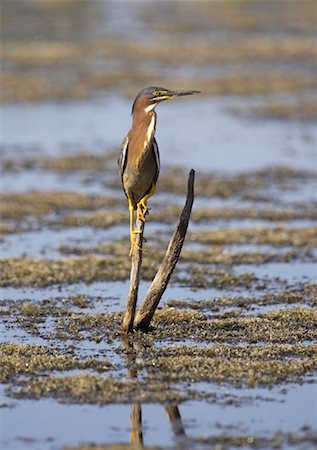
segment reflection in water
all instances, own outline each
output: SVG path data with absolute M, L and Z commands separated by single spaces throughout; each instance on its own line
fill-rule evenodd
M 130 423 L 131 427 L 130 436 L 130 442 L 133 443 L 139 444 L 141 447 L 143 444 L 142 419 L 142 408 L 140 404 L 139 403 L 136 403 L 132 404 L 132 411 L 130 417 Z
M 165 407 L 166 412 L 168 416 L 169 422 L 171 423 L 172 429 L 173 432 L 175 436 L 184 436 L 186 433 L 183 425 L 181 416 L 179 410 L 177 406 L 169 405 Z
M 140 447 L 143 447 L 144 441 L 143 441 L 142 418 L 142 407 L 140 403 L 133 403 L 130 418 L 130 424 L 131 428 L 130 433 L 130 442 L 136 444 Z M 177 405 L 169 405 L 164 407 L 172 428 L 172 431 L 175 437 L 186 436 L 185 430 L 179 410 Z M 133 350 L 133 352 L 126 357 L 127 366 L 133 368 L 128 368 L 128 374 L 130 378 L 137 379 L 137 369 L 135 368 L 136 352 L 144 349 L 143 345 L 139 343 L 130 342 L 128 338 L 123 338 L 123 344 L 124 348 Z

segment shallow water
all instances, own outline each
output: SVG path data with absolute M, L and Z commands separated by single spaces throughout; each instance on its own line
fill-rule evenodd
M 317 166 L 317 131 L 314 124 L 298 122 L 273 122 L 269 120 L 253 121 L 227 113 L 225 106 L 230 100 L 203 99 L 187 100 L 160 105 L 158 112 L 157 139 L 163 164 L 170 165 L 181 165 L 203 171 L 238 171 L 263 168 L 272 165 L 288 165 L 292 167 L 311 169 Z M 1 105 L 0 110 L 4 118 L 2 137 L 3 145 L 39 145 L 47 155 L 56 156 L 71 153 L 65 146 L 70 143 L 75 151 L 85 148 L 99 149 L 100 153 L 106 148 L 118 148 L 130 125 L 130 102 L 118 97 L 111 96 L 88 102 L 67 102 L 52 104 Z
M 300 430 L 304 426 L 315 427 L 316 423 L 317 408 L 316 401 L 317 390 L 315 384 L 306 384 L 302 386 L 288 386 L 286 392 L 277 387 L 271 390 L 264 389 L 240 390 L 224 388 L 212 388 L 219 397 L 233 397 L 241 401 L 241 407 L 207 402 L 189 402 L 178 406 L 186 434 L 177 438 L 173 433 L 163 406 L 154 404 L 142 405 L 143 432 L 145 445 L 155 445 L 159 442 L 162 446 L 170 448 L 180 439 L 185 445 L 192 437 L 204 435 L 217 435 L 226 430 L 236 434 L 256 434 L 264 436 L 268 433 L 281 431 L 292 432 Z M 88 405 L 63 405 L 51 400 L 32 401 L 27 400 L 23 402 L 10 401 L 10 408 L 6 408 L 5 418 L 2 423 L 3 428 L 2 441 L 5 449 L 12 450 L 21 450 L 27 448 L 38 450 L 59 448 L 63 445 L 76 445 L 93 441 L 98 443 L 115 442 L 128 442 L 130 427 L 129 418 L 131 411 L 131 405 L 92 406 Z M 202 386 L 202 390 L 209 390 L 210 386 Z M 33 439 L 25 446 L 27 438 Z M 37 417 L 36 423 L 33 417 Z
M 266 96 L 211 98 L 203 95 L 160 105 L 157 110 L 158 120 L 156 135 L 161 155 L 162 173 L 174 166 L 197 169 L 197 175 L 204 173 L 233 175 L 281 166 L 312 171 L 317 170 L 317 127 L 310 121 L 265 119 L 239 113 L 266 100 L 296 100 L 296 95 L 279 92 Z M 142 404 L 144 445 L 160 445 L 167 448 L 201 449 L 189 439 L 197 436 L 235 435 L 268 436 L 280 431 L 297 433 L 304 426 L 317 430 L 317 379 L 314 373 L 296 384 L 284 382 L 274 387 L 236 388 L 230 385 L 220 386 L 215 383 L 190 383 L 191 388 L 207 395 L 204 400 L 184 402 L 178 406 L 186 435 L 176 436 L 166 414 L 164 404 Z M 87 101 L 46 101 L 38 103 L 10 103 L 0 105 L 1 123 L 1 159 L 19 161 L 26 158 L 59 157 L 87 153 L 103 155 L 117 150 L 131 123 L 131 101 L 106 89 L 99 96 Z M 7 386 L 1 385 L 0 446 L 7 450 L 61 450 L 65 445 L 129 443 L 131 404 L 113 404 L 102 406 L 85 404 L 67 405 L 53 399 L 29 400 L 15 400 L 5 394 Z M 1 257 L 14 258 L 58 259 L 67 256 L 60 253 L 60 245 L 89 248 L 126 237 L 128 246 L 128 223 L 103 229 L 86 227 L 53 229 L 34 220 L 32 231 L 8 234 L 0 242 Z M 285 287 L 297 287 L 306 282 L 316 283 L 316 264 L 297 258 L 291 262 L 241 265 L 232 267 L 235 274 L 251 272 L 258 278 L 267 282 L 268 290 L 231 286 L 223 288 L 194 289 L 172 281 L 162 299 L 160 307 L 172 300 L 196 302 L 230 296 L 249 298 L 259 297 L 266 293 L 278 294 Z M 16 302 L 30 301 L 38 305 L 49 298 L 61 299 L 81 294 L 94 300 L 87 308 L 71 307 L 74 314 L 88 314 L 123 311 L 129 285 L 127 281 L 79 283 L 43 288 L 9 286 L 0 289 L 0 300 Z M 0 191 L 24 192 L 73 191 L 78 193 L 122 197 L 122 192 L 108 186 L 107 174 L 84 171 L 59 173 L 47 170 L 25 168 L 1 173 Z M 97 343 L 87 338 L 60 341 L 44 337 L 54 329 L 57 319 L 52 316 L 39 325 L 40 335 L 36 336 L 26 328 L 18 327 L 11 316 L 1 315 L 0 320 L 1 341 L 57 347 L 63 351 L 73 346 L 79 358 L 106 356 L 115 366 L 110 373 L 115 377 L 129 377 L 119 341 Z M 98 16 L 87 20 L 87 26 L 74 39 L 89 40 L 106 30 L 112 37 L 125 38 L 133 35 L 135 39 L 154 41 L 172 36 L 153 28 L 141 15 L 145 3 L 98 2 Z M 270 185 L 262 192 L 270 198 L 262 201 L 236 197 L 196 197 L 194 208 L 238 208 L 279 210 L 283 207 L 311 204 L 317 200 L 316 180 L 300 178 L 287 187 Z M 246 67 L 250 72 L 264 69 L 262 62 L 253 61 L 199 66 L 184 64 L 161 67 L 160 61 L 144 61 L 144 68 L 150 68 L 159 73 L 163 68 L 176 89 L 179 77 L 190 81 L 203 75 L 222 76 Z M 231 218 L 212 220 L 190 224 L 190 231 L 236 228 L 316 226 L 317 220 L 301 219 L 282 221 Z M 237 28 L 230 29 L 233 17 L 229 17 L 230 26 L 221 30 L 221 22 L 211 29 L 197 27 L 184 33 L 187 43 L 193 39 L 236 39 L 247 33 L 251 40 L 254 33 L 249 15 L 245 23 L 248 31 Z M 225 307 L 216 312 L 210 311 L 207 318 L 233 313 L 241 317 L 308 304 L 300 303 L 260 305 L 254 303 L 249 307 Z M 302 74 L 306 71 L 305 60 L 266 61 L 266 69 Z M 145 230 L 151 247 L 151 238 L 160 237 L 166 240 L 172 232 L 173 225 L 150 222 Z M 168 204 L 183 204 L 183 196 L 158 190 L 152 203 L 153 210 Z M 269 252 L 277 249 L 270 245 L 226 245 L 223 250 L 233 252 Z M 156 347 L 180 344 L 199 345 L 190 335 L 179 341 L 171 339 L 157 343 Z M 146 12 L 159 13 L 176 5 L 150 2 Z M 17 37 L 28 29 L 28 21 L 20 20 Z M 150 282 L 141 281 L 139 297 L 143 298 Z M 278 25 L 270 25 L 277 35 L 285 33 Z M 295 36 L 293 21 L 285 35 Z M 185 248 L 205 247 L 187 241 Z M 292 250 L 292 245 L 279 248 L 282 253 Z M 188 276 L 189 264 L 181 269 L 184 276 Z M 315 90 L 306 90 L 306 96 L 316 95 Z M 309 248 L 316 260 L 316 248 Z M 299 448 L 310 450 L 309 443 Z M 215 345 L 202 342 L 201 346 Z M 312 343 L 303 339 L 303 345 Z

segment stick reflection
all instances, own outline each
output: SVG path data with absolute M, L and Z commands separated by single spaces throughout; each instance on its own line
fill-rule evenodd
M 137 445 L 140 449 L 144 446 L 144 442 L 142 420 L 142 407 L 140 403 L 133 403 L 130 418 L 130 442 Z M 178 438 L 186 435 L 185 430 L 179 410 L 177 405 L 169 405 L 164 407 L 172 429 L 173 435 Z M 132 354 L 127 355 L 126 360 L 128 368 L 128 374 L 130 378 L 137 379 L 137 369 L 135 368 L 136 352 L 144 349 L 144 347 L 139 343 L 130 342 L 128 338 L 123 338 L 123 344 L 124 348 L 133 350 Z
M 143 442 L 142 421 L 142 408 L 140 404 L 139 403 L 135 403 L 133 404 L 132 405 L 132 411 L 130 417 L 130 424 L 131 428 L 130 435 L 130 442 L 136 444 L 140 445 L 138 446 L 143 446 Z

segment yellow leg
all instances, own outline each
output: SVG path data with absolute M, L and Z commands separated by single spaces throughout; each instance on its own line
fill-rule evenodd
M 149 209 L 147 206 L 147 202 L 150 197 L 155 194 L 156 189 L 154 184 L 153 182 L 150 192 L 143 197 L 137 205 L 137 214 L 138 220 L 141 220 L 145 222 L 145 216 Z
M 140 233 L 140 231 L 138 230 L 134 230 L 134 210 L 132 202 L 131 202 L 129 198 L 129 202 L 130 222 L 130 236 L 131 246 L 129 255 L 132 256 L 134 246 L 138 248 L 138 249 L 142 251 L 142 249 L 137 243 L 135 240 L 135 239 L 134 235 Z

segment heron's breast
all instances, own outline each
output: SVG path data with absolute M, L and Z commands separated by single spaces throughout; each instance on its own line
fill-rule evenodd
M 153 147 L 151 147 L 151 150 L 142 161 L 139 167 L 134 167 L 133 165 L 127 164 L 123 177 L 123 182 L 125 190 L 128 196 L 131 195 L 136 203 L 142 199 L 149 191 L 152 185 L 157 178 L 157 173 L 158 169 Z
M 128 160 L 128 164 L 135 168 L 138 168 L 143 165 L 146 161 L 149 155 L 152 151 L 152 143 L 155 131 L 156 122 L 156 118 L 154 114 L 144 120 L 136 123 L 129 133 L 129 143 Z

